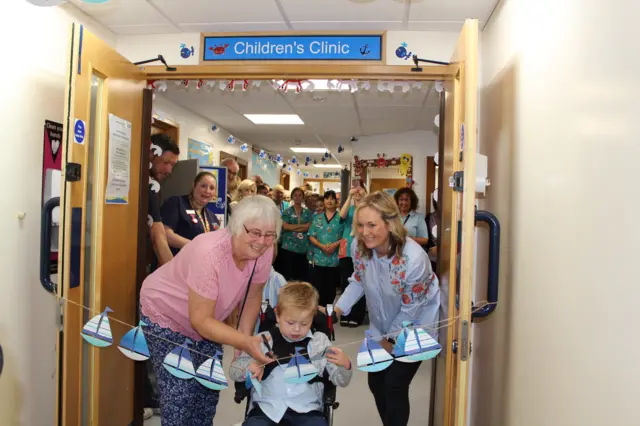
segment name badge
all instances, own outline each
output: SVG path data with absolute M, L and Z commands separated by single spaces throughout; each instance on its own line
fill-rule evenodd
M 194 215 L 197 213 L 193 210 L 186 210 L 186 214 L 190 215 Z
M 297 233 L 296 236 L 296 238 L 300 239 L 298 240 L 303 240 L 304 238 L 304 234 L 302 233 Z

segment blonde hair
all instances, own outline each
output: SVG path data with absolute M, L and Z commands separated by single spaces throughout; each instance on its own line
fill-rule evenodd
M 257 186 L 255 182 L 249 179 L 244 179 L 246 180 L 242 180 L 235 190 L 233 195 L 232 200 L 238 202 L 244 198 L 243 191 L 248 190 L 251 192 L 251 195 L 255 195 L 257 192 Z
M 306 282 L 296 281 L 290 281 L 279 290 L 278 296 L 278 300 L 276 308 L 277 312 L 281 313 L 288 308 L 293 308 L 307 311 L 307 310 L 315 312 L 317 310 L 319 299 L 319 295 L 316 289 L 310 284 Z
M 390 258 L 394 256 L 401 257 L 406 242 L 407 232 L 400 219 L 400 212 L 397 205 L 392 197 L 386 193 L 378 191 L 364 197 L 357 207 L 354 215 L 356 219 L 353 222 L 353 231 L 354 235 L 358 236 L 358 215 L 361 210 L 365 208 L 369 208 L 379 213 L 382 219 L 389 229 L 389 240 L 390 246 L 388 256 Z M 357 249 L 360 255 L 366 258 L 372 258 L 372 249 L 368 249 L 360 237 L 357 241 Z
M 275 185 L 272 189 L 274 191 L 278 191 L 283 193 L 283 196 L 285 192 L 285 188 L 282 185 L 278 184 L 279 185 Z

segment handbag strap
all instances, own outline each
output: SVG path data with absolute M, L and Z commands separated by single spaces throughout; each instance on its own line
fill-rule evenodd
M 255 260 L 252 270 L 246 289 L 241 307 L 238 317 L 236 328 L 237 330 L 239 327 L 240 321 L 245 307 L 249 291 L 254 274 L 258 259 Z

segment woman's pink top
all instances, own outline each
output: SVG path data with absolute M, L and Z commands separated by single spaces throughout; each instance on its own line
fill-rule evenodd
M 248 283 L 255 261 L 248 261 L 243 270 L 239 270 L 232 258 L 231 233 L 226 229 L 199 235 L 181 249 L 175 258 L 158 269 L 146 278 L 142 286 L 140 300 L 142 313 L 156 324 L 182 334 L 196 341 L 203 339 L 190 325 L 188 308 L 189 288 L 202 297 L 216 301 L 214 318 L 223 321 L 230 315 L 235 307 L 242 303 Z M 258 259 L 251 285 L 260 285 L 265 283 L 269 277 L 273 255 L 273 247 Z

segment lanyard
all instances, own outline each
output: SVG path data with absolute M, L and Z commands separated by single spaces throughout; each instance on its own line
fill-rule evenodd
M 409 214 L 404 220 L 403 225 L 406 225 L 407 221 L 410 219 L 411 215 Z
M 202 224 L 204 232 L 206 233 L 210 231 L 210 225 L 206 217 L 206 213 L 204 213 L 204 206 L 201 210 L 196 209 L 191 200 L 189 200 L 191 206 L 194 210 L 198 218 Z

